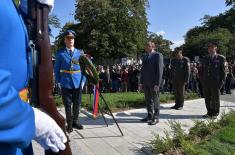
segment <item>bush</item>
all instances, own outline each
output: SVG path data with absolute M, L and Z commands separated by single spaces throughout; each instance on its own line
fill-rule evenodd
M 169 123 L 171 130 L 170 132 L 165 132 L 165 138 L 161 138 L 159 135 L 155 135 L 155 139 L 151 141 L 154 153 L 175 154 L 199 155 L 219 154 L 232 155 L 235 151 L 235 111 L 232 111 L 227 114 L 222 114 L 221 119 L 216 122 L 213 120 L 209 120 L 208 122 L 202 121 L 195 121 L 194 126 L 190 129 L 189 134 L 186 135 L 182 129 L 180 124 L 174 121 L 170 121 Z M 172 137 L 171 139 L 168 133 L 172 132 Z
M 154 141 L 153 139 L 150 143 L 152 146 L 154 154 L 155 153 L 164 153 L 168 150 L 172 150 L 170 149 L 174 148 L 174 144 L 172 139 L 167 131 L 164 131 L 165 135 L 165 137 L 161 138 L 159 135 L 155 134 L 154 137 Z

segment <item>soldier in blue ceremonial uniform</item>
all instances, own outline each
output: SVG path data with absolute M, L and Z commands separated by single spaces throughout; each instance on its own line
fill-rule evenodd
M 81 54 L 84 54 L 83 51 L 77 50 L 79 49 L 74 48 L 74 44 L 75 32 L 71 30 L 67 30 L 64 35 L 64 42 L 66 47 L 65 48 L 58 51 L 57 51 L 56 55 L 56 59 L 54 67 L 55 76 L 56 82 L 60 85 L 61 89 L 62 97 L 65 108 L 67 125 L 67 130 L 68 132 L 72 132 L 74 128 L 79 129 L 83 129 L 83 127 L 79 122 L 78 116 L 79 114 L 80 107 L 82 95 L 82 88 L 84 84 L 85 80 L 85 77 L 81 80 L 82 77 L 80 65 L 74 62 L 76 61 L 77 63 Z M 81 86 L 80 82 L 82 82 Z
M 29 73 L 28 72 L 28 67 L 26 50 L 28 44 L 26 31 L 22 20 L 12 0 L 1 0 L 0 9 L 0 45 L 1 50 L 0 59 L 0 126 L 0 155 L 22 155 L 22 149 L 26 148 L 30 143 L 33 138 L 42 145 L 46 149 L 50 149 L 55 152 L 66 149 L 64 144 L 67 140 L 64 134 L 55 122 L 54 120 L 44 113 L 37 109 L 33 108 L 27 103 L 20 98 L 19 92 L 27 85 Z
M 206 114 L 202 117 L 209 117 L 214 119 L 215 118 L 219 115 L 220 107 L 220 90 L 223 85 L 225 81 L 226 72 L 225 71 L 225 66 L 226 60 L 224 56 L 219 54 L 217 54 L 217 43 L 213 42 L 212 42 L 208 44 L 208 55 L 204 57 L 201 68 L 202 72 L 201 76 L 204 92 L 205 102 L 207 110 L 207 114 Z

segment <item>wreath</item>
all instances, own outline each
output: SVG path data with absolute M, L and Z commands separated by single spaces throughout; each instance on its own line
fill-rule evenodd
M 86 77 L 88 81 L 89 82 L 95 85 L 97 85 L 99 82 L 99 78 L 98 73 L 95 67 L 89 58 L 85 55 L 81 55 L 79 59 L 79 63 L 82 71 Z

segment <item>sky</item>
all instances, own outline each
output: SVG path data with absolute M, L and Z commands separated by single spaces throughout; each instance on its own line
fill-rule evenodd
M 147 7 L 147 16 L 149 24 L 148 31 L 163 35 L 164 38 L 169 40 L 173 42 L 174 44 L 172 48 L 176 47 L 184 43 L 184 37 L 187 31 L 192 28 L 196 26 L 200 26 L 202 21 L 200 19 L 206 15 L 214 16 L 224 12 L 229 9 L 225 4 L 225 0 L 149 0 L 149 7 Z M 75 0 L 59 0 L 55 0 L 54 8 L 52 13 L 56 15 L 60 20 L 62 26 L 67 22 L 75 21 L 73 16 L 75 9 Z M 59 33 L 60 29 L 52 28 L 52 34 L 56 37 Z M 53 42 L 53 37 L 52 40 Z

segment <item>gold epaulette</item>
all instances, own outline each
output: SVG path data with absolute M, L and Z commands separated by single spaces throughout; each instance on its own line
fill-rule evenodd
M 61 73 L 64 73 L 73 74 L 81 72 L 80 70 L 74 70 L 76 71 L 70 70 L 72 71 L 68 70 L 60 70 Z

